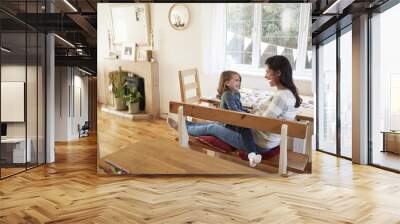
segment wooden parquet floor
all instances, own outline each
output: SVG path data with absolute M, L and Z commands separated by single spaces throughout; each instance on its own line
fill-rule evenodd
M 214 156 L 210 156 L 204 153 L 191 149 L 183 149 L 177 141 L 167 140 L 161 138 L 156 141 L 140 141 L 104 158 L 105 163 L 115 166 L 122 170 L 127 174 L 138 175 L 144 175 L 142 174 L 153 175 L 175 174 L 182 175 L 236 175 L 241 174 L 264 175 L 266 173 L 248 166 L 248 162 L 242 161 L 244 165 Z M 100 164 L 98 169 L 101 169 Z
M 237 177 L 167 177 L 163 176 L 153 177 L 98 176 L 96 172 L 96 138 L 93 136 L 66 144 L 56 144 L 56 163 L 40 167 L 0 181 L 0 223 L 153 223 L 306 223 L 400 223 L 400 175 L 372 167 L 355 165 L 348 161 L 318 152 L 313 153 L 313 174 L 295 174 L 286 179 L 273 174 L 262 177 L 241 176 Z M 144 132 L 150 126 L 145 122 L 138 122 L 136 132 Z M 164 122 L 158 121 L 150 125 L 168 132 Z

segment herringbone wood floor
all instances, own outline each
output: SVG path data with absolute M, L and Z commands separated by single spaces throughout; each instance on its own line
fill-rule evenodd
M 297 174 L 284 178 L 272 174 L 266 177 L 122 177 L 101 177 L 96 174 L 96 140 L 94 136 L 67 144 L 58 144 L 56 151 L 56 163 L 40 167 L 7 179 L 0 181 L 0 223 L 173 223 L 375 223 L 400 223 L 400 175 L 366 166 L 353 165 L 348 161 L 317 152 L 313 156 L 313 174 Z M 144 121 L 136 127 L 138 132 L 150 130 Z M 151 125 L 168 132 L 164 122 L 156 122 Z

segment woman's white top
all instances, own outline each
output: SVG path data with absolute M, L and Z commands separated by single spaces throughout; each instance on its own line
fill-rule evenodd
M 260 116 L 279 119 L 290 120 L 294 120 L 297 113 L 297 108 L 295 108 L 296 98 L 290 90 L 286 89 L 284 90 L 277 90 L 271 98 L 270 98 L 257 109 L 254 114 Z M 256 130 L 252 129 L 255 143 L 260 147 L 270 149 L 275 147 L 280 144 L 280 135 Z

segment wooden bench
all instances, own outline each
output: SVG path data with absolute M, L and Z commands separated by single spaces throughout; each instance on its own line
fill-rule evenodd
M 250 114 L 226 110 L 207 107 L 199 105 L 189 104 L 178 102 L 170 102 L 169 112 L 172 113 L 178 114 L 178 137 L 180 145 L 185 148 L 189 147 L 189 136 L 187 132 L 185 120 L 187 116 L 207 120 L 221 122 L 227 124 L 264 131 L 282 135 L 281 136 L 278 173 L 282 176 L 287 176 L 288 164 L 288 137 L 298 138 L 305 140 L 305 146 L 307 143 L 308 135 L 310 134 L 309 130 L 309 121 L 294 121 L 284 120 L 262 117 Z M 297 158 L 294 160 L 301 160 L 300 162 L 308 164 L 311 157 L 311 151 L 307 149 L 305 154 L 303 154 L 292 152 L 289 154 Z

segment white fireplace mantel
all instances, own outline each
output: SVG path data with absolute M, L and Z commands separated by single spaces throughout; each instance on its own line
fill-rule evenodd
M 103 103 L 107 105 L 112 106 L 111 98 L 111 94 L 108 89 L 109 82 L 109 78 L 108 74 L 113 71 L 119 70 L 120 66 L 123 71 L 127 71 L 137 75 L 144 79 L 145 91 L 145 113 L 152 115 L 153 118 L 158 118 L 160 115 L 160 102 L 159 85 L 159 81 L 158 62 L 137 62 L 122 60 L 103 59 L 102 64 L 102 68 L 98 73 L 98 78 L 99 96 L 105 96 L 101 99 L 99 98 L 100 103 Z

